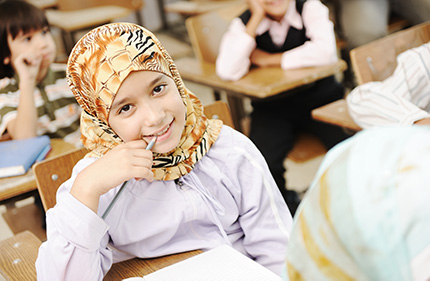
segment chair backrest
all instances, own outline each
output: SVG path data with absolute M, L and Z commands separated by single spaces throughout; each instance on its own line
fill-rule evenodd
M 232 19 L 241 14 L 247 7 L 245 3 L 234 5 L 228 7 L 214 11 L 191 17 L 186 19 L 186 27 L 195 56 L 201 61 L 215 63 L 218 53 L 219 46 L 222 36 L 227 30 Z
M 88 151 L 86 148 L 80 148 L 53 158 L 47 159 L 37 163 L 32 167 L 35 175 L 37 186 L 45 211 L 53 207 L 56 203 L 56 192 L 60 185 L 65 181 L 70 178 L 72 170 L 76 163 L 85 156 Z
M 58 156 L 53 158 L 47 159 L 37 163 L 32 167 L 35 175 L 37 186 L 45 211 L 46 211 L 56 205 L 56 194 L 57 190 L 61 184 L 70 178 L 72 170 L 76 163 L 85 156 L 88 151 L 86 148 L 81 148 Z M 233 123 L 228 104 L 222 101 L 217 101 L 204 107 L 204 112 L 207 117 L 211 119 L 220 119 L 227 125 L 233 127 Z
M 208 119 L 218 119 L 222 120 L 224 124 L 234 128 L 234 126 L 231 114 L 229 107 L 227 103 L 223 101 L 214 101 L 216 102 L 204 106 L 204 113 Z
M 358 84 L 361 84 L 372 81 L 381 81 L 390 76 L 394 71 L 397 65 L 396 59 L 399 54 L 407 50 L 421 45 L 430 41 L 430 22 L 426 22 L 389 35 L 351 50 L 350 54 L 352 66 L 357 79 Z

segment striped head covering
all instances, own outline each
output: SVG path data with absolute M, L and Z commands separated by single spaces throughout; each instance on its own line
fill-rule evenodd
M 310 189 L 298 211 L 288 245 L 287 266 L 290 281 L 307 280 L 334 280 L 387 281 L 430 280 L 430 127 L 408 127 L 376 128 L 360 133 L 332 149 L 325 158 Z
M 80 39 L 69 56 L 67 74 L 69 85 L 83 111 L 81 118 L 81 138 L 84 145 L 91 151 L 87 156 L 92 157 L 100 157 L 117 145 L 123 142 L 108 124 L 109 111 L 116 94 L 122 83 L 132 71 L 148 70 L 162 73 L 173 79 L 177 87 L 186 108 L 186 120 L 184 130 L 178 146 L 175 150 L 164 154 L 154 153 L 153 172 L 156 180 L 171 180 L 176 179 L 190 172 L 194 166 L 207 152 L 216 140 L 219 134 L 222 124 L 220 120 L 208 120 L 203 113 L 203 108 L 198 98 L 185 87 L 174 62 L 158 40 L 152 33 L 140 26 L 129 23 L 114 23 L 95 28 Z

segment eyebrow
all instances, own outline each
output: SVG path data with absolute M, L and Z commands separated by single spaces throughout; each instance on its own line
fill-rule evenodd
M 146 87 L 147 88 L 151 88 L 155 85 L 159 83 L 161 81 L 167 76 L 161 73 L 159 73 L 157 77 L 150 81 Z M 115 99 L 114 100 L 111 106 L 111 109 L 118 107 L 118 106 L 123 104 L 126 103 L 126 102 L 129 97 L 127 96 L 119 100 Z

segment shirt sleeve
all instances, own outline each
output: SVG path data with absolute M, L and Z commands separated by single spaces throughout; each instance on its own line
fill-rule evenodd
M 7 126 L 10 122 L 16 118 L 17 114 L 17 110 L 19 102 L 19 92 L 18 87 L 14 79 L 8 78 L 4 78 L 0 80 L 0 136 L 6 132 Z
M 398 56 L 396 69 L 393 75 L 381 82 L 372 82 L 366 83 L 355 88 L 347 97 L 347 102 L 349 113 L 356 123 L 363 128 L 368 128 L 373 126 L 392 125 L 410 125 L 421 119 L 430 117 L 429 111 L 430 107 L 430 81 L 429 77 L 430 69 L 430 44 L 426 44 L 417 48 L 406 51 Z
M 242 142 L 240 146 L 235 146 L 232 154 L 229 159 L 229 163 L 234 163 L 229 168 L 232 173 L 229 178 L 237 182 L 232 182 L 236 186 L 240 186 L 241 192 L 241 197 L 238 204 L 240 214 L 239 221 L 244 233 L 243 246 L 248 254 L 253 257 L 255 261 L 270 269 L 277 274 L 281 275 L 285 265 L 286 253 L 287 246 L 292 225 L 292 218 L 287 206 L 269 170 L 264 158 L 255 146 L 248 139 L 246 142 Z
M 100 217 L 72 196 L 69 192 L 77 173 L 75 171 L 73 176 L 61 186 L 57 194 L 57 202 L 56 206 L 47 212 L 47 241 L 41 245 L 36 263 L 36 267 L 38 280 L 102 280 L 104 276 L 110 268 L 112 264 L 112 251 L 107 247 L 109 239 L 107 232 L 109 227 Z
M 219 77 L 224 80 L 236 81 L 243 77 L 248 71 L 251 64 L 250 59 L 251 54 L 256 47 L 255 39 L 246 33 L 246 27 L 239 17 L 232 20 L 232 21 L 227 32 L 224 34 L 220 43 L 219 53 L 216 62 L 216 72 Z
M 336 63 L 338 59 L 337 55 L 336 42 L 333 23 L 330 21 L 328 8 L 319 1 L 314 1 L 310 0 L 305 2 L 302 13 L 303 22 L 306 29 L 306 35 L 310 40 L 306 42 L 302 45 L 283 53 L 281 63 L 281 67 L 286 70 L 305 67 L 318 66 Z

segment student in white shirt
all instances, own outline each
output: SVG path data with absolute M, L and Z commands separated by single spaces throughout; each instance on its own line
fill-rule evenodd
M 297 1 L 289 0 L 272 1 L 258 0 L 248 0 L 249 9 L 237 18 L 233 19 L 228 30 L 222 39 L 216 65 L 216 72 L 222 79 L 235 81 L 246 75 L 252 65 L 259 67 L 282 67 L 282 69 L 291 69 L 332 64 L 338 60 L 333 25 L 328 16 L 328 9 L 318 0 Z M 285 169 L 283 165 L 285 157 L 292 148 L 297 135 L 301 130 L 317 135 L 329 149 L 347 137 L 340 128 L 315 121 L 311 118 L 311 110 L 343 97 L 343 89 L 332 76 L 313 83 L 276 96 L 268 99 L 252 101 L 253 111 L 251 117 L 251 128 L 250 137 L 262 152 L 266 159 L 277 184 L 293 214 L 299 201 L 297 196 L 293 191 L 285 189 L 286 185 L 284 177 Z
M 292 219 L 261 154 L 248 138 L 217 120 L 209 120 L 204 116 L 201 103 L 184 85 L 173 61 L 154 35 L 142 27 L 128 23 L 114 23 L 97 28 L 87 34 L 75 46 L 69 58 L 68 69 L 69 84 L 83 110 L 81 121 L 83 144 L 92 151 L 75 166 L 71 178 L 60 186 L 57 195 L 57 204 L 47 212 L 47 241 L 41 245 L 36 263 L 38 280 L 101 280 L 113 263 L 134 257 L 149 258 L 198 249 L 205 251 L 221 245 L 228 245 L 280 275 L 285 265 L 285 256 Z M 123 182 L 127 182 L 116 203 L 110 207 Z M 156 137 L 156 142 L 150 151 L 147 144 Z
M 400 54 L 397 58 L 397 66 L 393 74 L 383 81 L 368 82 L 355 88 L 346 98 L 349 112 L 351 116 L 358 125 L 363 128 L 367 128 L 375 126 L 400 125 L 408 125 L 417 124 L 430 125 L 430 42 L 406 51 Z

